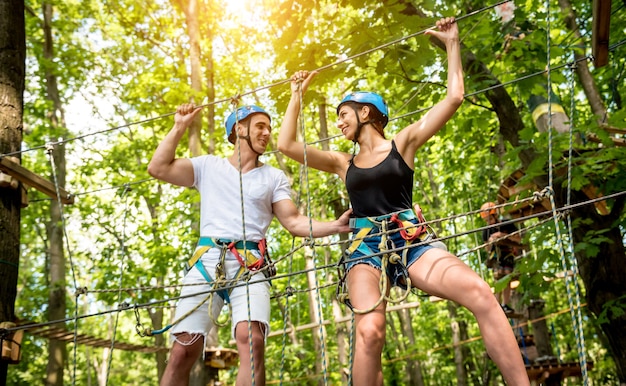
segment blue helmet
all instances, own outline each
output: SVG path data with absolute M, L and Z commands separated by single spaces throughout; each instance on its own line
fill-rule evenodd
M 337 112 L 338 114 L 342 105 L 348 102 L 353 102 L 365 104 L 369 104 L 373 106 L 382 114 L 383 118 L 383 128 L 388 124 L 389 114 L 387 105 L 383 98 L 380 95 L 373 92 L 360 91 L 356 91 L 349 94 L 345 96 L 337 108 Z
M 226 137 L 228 141 L 232 131 L 235 124 L 239 121 L 243 121 L 249 116 L 253 114 L 260 113 L 265 114 L 269 118 L 271 123 L 271 118 L 269 114 L 263 109 L 255 105 L 247 105 L 239 108 L 234 112 L 229 115 L 225 123 L 226 133 Z

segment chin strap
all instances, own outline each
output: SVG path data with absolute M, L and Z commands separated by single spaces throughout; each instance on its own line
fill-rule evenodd
M 366 124 L 370 124 L 374 122 L 370 120 L 364 121 L 366 122 L 361 122 L 359 117 L 357 108 L 356 107 L 352 107 L 355 113 L 355 116 L 357 120 L 357 128 L 355 134 L 355 135 L 352 141 L 355 143 L 358 143 L 358 138 L 360 134 L 362 127 L 366 125 Z
M 250 136 L 250 122 L 248 122 L 246 126 L 247 130 L 247 135 L 244 136 L 238 135 L 238 137 L 241 141 L 241 139 L 245 139 L 252 151 L 258 155 L 259 156 L 264 154 L 261 152 L 255 151 L 257 150 L 253 147 Z M 258 162 L 258 158 L 257 156 L 257 160 Z

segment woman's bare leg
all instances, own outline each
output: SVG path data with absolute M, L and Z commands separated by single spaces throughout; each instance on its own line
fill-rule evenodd
M 352 371 L 353 385 L 370 385 L 377 386 L 383 384 L 383 380 L 381 356 L 385 340 L 386 329 L 385 324 L 385 303 L 384 301 L 372 311 L 364 314 L 355 314 L 355 344 Z M 358 310 L 365 310 L 371 308 L 380 298 L 379 282 L 381 271 L 366 264 L 358 264 L 349 271 L 347 278 L 348 292 L 352 306 Z
M 496 298 L 494 297 L 488 284 L 464 263 L 454 255 L 439 249 L 430 249 L 408 269 L 413 285 L 430 294 L 457 302 L 471 311 L 476 318 L 489 355 L 499 368 L 508 385 L 529 385 L 529 380 L 518 345 L 510 325 Z

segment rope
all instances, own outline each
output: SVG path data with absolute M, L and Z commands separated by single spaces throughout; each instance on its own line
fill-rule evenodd
M 571 215 L 569 211 L 566 212 L 567 226 L 569 238 L 569 253 L 572 263 L 572 269 L 574 273 L 572 280 L 575 288 L 576 314 L 576 318 L 578 329 L 578 351 L 582 374 L 585 386 L 588 382 L 587 365 L 585 343 L 582 318 L 580 307 L 580 287 L 578 277 L 579 272 L 576 258 L 574 254 L 573 235 Z M 571 186 L 572 176 L 571 176 L 573 153 L 573 133 L 576 109 L 575 108 L 575 88 L 574 75 L 575 67 L 572 67 L 570 73 L 571 84 L 570 89 L 571 94 L 570 97 L 570 122 L 568 134 L 569 136 L 568 162 L 567 177 L 567 194 L 566 205 L 570 205 L 571 201 Z
M 351 313 L 351 321 L 350 326 L 351 324 L 349 339 L 349 366 L 348 385 L 353 385 L 353 374 L 352 370 L 354 362 L 355 336 L 355 313 Z
M 122 193 L 122 197 L 124 198 L 124 212 L 122 224 L 122 228 L 120 264 L 118 299 L 118 304 L 121 303 L 123 278 L 124 270 L 124 260 L 126 253 L 125 238 L 126 240 L 126 225 L 127 215 L 129 211 L 128 208 L 128 192 L 130 191 L 130 187 L 126 186 Z M 108 385 L 109 377 L 111 369 L 113 352 L 115 346 L 115 342 L 120 313 L 118 312 L 115 318 L 113 332 L 110 349 L 108 357 L 108 363 L 105 378 L 105 385 Z
M 53 153 L 54 147 L 52 144 L 46 144 L 46 151 L 49 157 L 57 201 L 57 204 L 61 221 L 61 225 L 63 233 L 63 237 L 68 254 L 74 287 L 76 290 L 77 286 L 76 275 L 71 250 L 67 233 L 65 218 L 61 197 L 59 183 L 56 172 L 56 166 Z M 77 347 L 78 325 L 77 321 L 78 311 L 78 300 L 79 292 L 76 292 L 74 314 L 74 331 L 73 360 L 72 385 L 75 385 L 76 380 L 77 362 Z
M 249 285 L 249 275 L 246 281 L 245 280 L 247 303 L 248 329 L 248 337 L 252 386 L 255 386 L 255 378 L 254 355 L 252 333 L 252 328 Z M 242 239 L 247 240 L 246 235 L 245 212 L 243 184 L 243 175 L 241 157 L 241 140 L 238 129 L 236 132 L 238 145 L 237 150 L 239 178 L 241 212 L 242 228 Z M 233 129 L 238 128 L 239 122 L 239 116 L 237 112 L 238 99 L 232 99 L 231 102 L 235 116 L 235 125 Z M 247 254 L 246 243 L 244 243 L 244 256 Z M 250 134 L 249 127 L 247 132 L 248 138 Z M 254 151 L 251 144 L 250 149 Z
M 548 69 L 547 73 L 548 99 L 548 135 L 549 139 L 548 144 L 549 178 L 549 198 L 552 209 L 556 235 L 557 238 L 561 262 L 564 272 L 568 272 L 568 262 L 566 258 L 563 237 L 561 233 L 560 222 L 557 215 L 553 188 L 554 184 L 553 144 L 552 109 L 551 97 L 552 89 L 550 63 L 551 57 L 551 39 L 550 35 L 551 29 L 550 11 L 549 0 L 546 1 L 547 13 L 547 27 L 546 46 L 547 58 L 546 60 Z M 575 299 L 572 298 L 572 294 L 570 288 L 570 277 L 566 275 L 565 279 L 567 296 L 578 350 L 582 379 L 584 385 L 588 385 L 588 379 L 584 342 L 584 336 L 582 333 L 582 326 L 574 308 L 574 301 L 577 307 L 580 303 L 580 297 L 578 285 L 575 285 Z M 570 161 L 572 148 L 571 135 L 571 117 L 570 120 Z M 568 178 L 570 178 L 571 160 L 568 166 Z M 569 201 L 569 192 L 571 189 L 571 185 L 567 186 Z M 572 239 L 570 238 L 571 251 L 573 252 Z M 571 263 L 573 268 L 575 265 L 575 258 Z M 580 309 L 576 308 L 579 314 Z
M 321 308 L 321 298 L 319 288 L 319 284 L 317 276 L 317 270 L 315 270 L 313 275 L 316 289 L 315 292 L 319 326 L 319 334 L 322 362 L 322 369 L 324 385 L 328 385 L 328 379 L 325 346 L 325 336 L 323 324 L 323 314 Z M 309 223 L 309 234 L 310 240 L 313 240 L 312 214 L 311 211 L 311 199 L 308 169 L 308 164 L 306 147 L 306 143 L 303 139 L 303 170 L 304 184 L 306 188 L 307 215 Z M 306 138 L 306 133 L 304 121 L 303 106 L 302 80 L 299 80 L 298 85 L 299 109 L 299 114 L 300 129 L 302 138 Z M 316 264 L 316 248 L 311 248 L 312 254 L 311 258 L 313 261 L 315 267 Z
M 351 61 L 357 58 L 402 42 L 411 38 L 419 36 L 423 34 L 427 31 L 435 28 L 434 25 L 427 28 L 411 34 L 407 35 L 353 55 L 319 67 L 316 71 L 322 71 Z M 58 145 L 72 141 L 79 140 L 95 135 L 101 134 L 145 123 L 175 115 L 175 111 L 167 113 L 117 126 L 88 133 L 82 135 L 53 142 L 54 145 Z M 246 92 L 241 93 L 234 97 L 230 97 L 199 105 L 198 107 L 204 107 L 231 101 L 242 97 L 285 84 L 291 82 L 288 78 L 256 88 Z M 476 10 L 456 18 L 456 22 L 458 22 L 478 14 L 494 8 L 509 1 L 505 0 Z M 41 145 L 35 147 L 8 153 L 0 154 L 0 158 L 19 154 L 44 148 L 48 145 Z
M 418 352 L 403 356 L 398 357 L 391 359 L 385 360 L 383 364 L 387 364 L 410 359 L 416 357 L 427 357 L 433 354 L 433 353 L 457 347 L 470 343 L 482 340 L 483 339 L 482 335 L 477 335 L 479 336 L 472 337 L 456 343 L 441 346 L 431 349 L 426 352 L 418 353 Z M 517 327 L 521 327 L 556 316 L 569 312 L 570 312 L 570 308 L 560 310 L 550 314 L 531 320 L 516 325 Z M 586 304 L 581 305 L 586 307 Z
M 81 315 L 74 318 L 68 318 L 45 322 L 28 324 L 5 329 L 8 332 L 38 328 L 60 323 L 65 323 L 77 319 L 82 319 L 109 314 L 120 310 L 117 308 Z M 554 209 L 559 215 L 583 206 L 620 197 L 626 195 L 626 191 L 623 191 L 577 203 L 568 205 Z M 154 307 L 163 303 L 167 303 L 188 297 L 206 293 L 216 292 L 216 289 L 210 289 L 188 295 L 171 297 L 166 299 L 152 301 L 134 305 L 134 307 L 141 308 L 147 308 Z M 315 270 L 319 270 L 336 269 L 337 263 L 320 265 L 313 268 L 301 270 L 285 274 L 277 274 L 272 280 L 277 280 L 303 274 Z M 532 219 L 549 215 L 553 213 L 552 209 L 512 220 L 504 221 L 498 225 L 516 222 L 524 222 Z M 180 284 L 168 286 L 136 287 L 123 288 L 124 291 L 159 289 L 198 285 L 203 285 L 206 283 L 184 285 Z M 443 241 L 481 231 L 490 227 L 479 228 L 433 239 L 432 241 Z M 89 290 L 85 287 L 77 289 L 77 294 L 100 293 L 118 291 L 118 289 L 112 290 Z M 314 246 L 329 246 L 346 243 L 346 241 L 341 241 L 322 244 L 314 244 Z M 458 218 L 461 215 L 455 215 L 440 219 L 427 221 L 427 223 Z M 232 289 L 242 284 L 227 284 L 229 285 L 220 286 L 220 290 L 225 289 Z M 415 247 L 420 244 L 415 244 L 404 248 L 410 248 Z M 476 249 L 476 248 L 467 252 L 458 254 L 461 256 Z M 402 248 L 392 250 L 397 252 L 402 250 Z M 469 213 L 476 213 L 480 211 L 470 211 Z M 258 281 L 269 280 L 267 279 L 261 279 Z M 324 288 L 323 285 L 318 288 Z

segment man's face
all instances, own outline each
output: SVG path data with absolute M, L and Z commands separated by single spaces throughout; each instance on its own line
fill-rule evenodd
M 497 223 L 498 221 L 497 215 L 495 214 L 493 214 L 489 213 L 486 219 L 487 223 L 491 225 Z
M 271 132 L 271 123 L 269 118 L 264 114 L 255 114 L 250 117 L 249 134 L 252 145 L 257 151 L 264 151 L 269 143 Z M 246 124 L 239 124 L 239 136 L 248 136 Z

